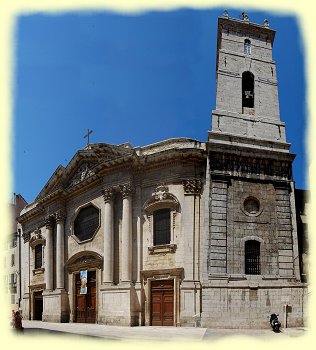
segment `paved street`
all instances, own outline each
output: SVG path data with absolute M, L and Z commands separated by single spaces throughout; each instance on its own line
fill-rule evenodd
M 109 326 L 93 324 L 67 323 L 52 323 L 37 321 L 31 321 L 23 320 L 24 335 L 43 335 L 47 334 L 52 335 L 77 337 L 84 336 L 103 338 L 110 340 L 120 340 L 124 339 L 135 340 L 161 340 L 166 341 L 171 340 L 200 341 L 217 340 L 226 336 L 246 335 L 251 337 L 273 339 L 292 337 L 298 337 L 306 334 L 306 330 L 302 328 L 292 328 L 284 329 L 279 333 L 274 333 L 269 329 L 259 330 L 253 329 L 249 330 L 221 329 L 197 328 L 191 327 L 131 327 Z

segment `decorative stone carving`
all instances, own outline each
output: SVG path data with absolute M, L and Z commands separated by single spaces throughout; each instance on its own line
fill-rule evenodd
M 156 188 L 154 193 L 152 195 L 154 196 L 155 200 L 159 201 L 163 200 L 167 198 L 167 194 L 169 191 L 168 187 L 161 183 L 162 184 L 158 184 Z
M 201 194 L 202 186 L 202 181 L 199 179 L 186 179 L 188 180 L 184 180 L 183 183 L 184 191 L 186 195 L 197 195 Z
M 51 216 L 47 216 L 44 218 L 44 222 L 47 229 L 52 229 L 53 225 L 53 217 Z
M 36 245 L 40 244 L 45 245 L 46 240 L 42 237 L 41 230 L 37 228 L 34 232 L 33 236 L 31 237 L 29 243 L 30 241 L 30 245 L 33 249 Z
M 210 157 L 210 169 L 212 173 L 224 173 L 228 175 L 245 176 L 250 175 L 253 177 L 261 177 L 263 176 L 268 177 L 272 177 L 276 179 L 283 179 L 290 180 L 292 176 L 290 163 L 285 161 L 281 162 L 274 161 L 274 162 L 269 161 L 269 162 L 264 159 L 258 159 L 242 157 L 231 155 L 226 157 L 224 156 L 218 157 L 214 156 Z
M 133 190 L 130 184 L 124 184 L 119 186 L 119 191 L 121 192 L 123 199 L 128 197 L 132 195 Z
M 81 182 L 91 176 L 95 175 L 95 172 L 90 169 L 96 164 L 92 162 L 85 162 L 81 164 L 72 178 L 69 182 L 67 187 L 70 187 L 75 185 Z
M 109 188 L 104 188 L 102 191 L 102 193 L 104 200 L 105 203 L 110 202 L 108 201 L 112 200 L 114 193 L 114 191 L 112 187 L 107 187 Z
M 24 242 L 24 243 L 29 242 L 30 238 L 30 232 L 24 232 L 22 235 Z
M 148 216 L 152 211 L 163 208 L 170 208 L 174 210 L 179 210 L 180 205 L 178 200 L 173 194 L 169 193 L 169 190 L 167 186 L 162 183 L 159 183 L 156 188 L 154 192 L 152 193 L 152 197 L 145 203 L 144 208 L 144 209 Z
M 83 251 L 76 254 L 67 261 L 65 265 L 67 268 L 69 272 L 77 271 L 83 268 L 85 269 L 88 268 L 93 268 L 95 267 L 101 269 L 103 266 L 103 260 L 102 256 L 97 253 L 90 251 Z
M 62 210 L 57 211 L 55 214 L 56 223 L 64 222 L 65 220 L 66 215 L 64 211 L 65 210 L 60 209 Z
M 41 231 L 38 227 L 34 232 L 34 234 L 33 238 L 38 239 L 38 240 L 43 238 L 42 237 Z

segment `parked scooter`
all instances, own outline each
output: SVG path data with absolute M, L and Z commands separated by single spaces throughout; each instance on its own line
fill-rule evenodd
M 280 322 L 278 319 L 279 314 L 271 314 L 270 319 L 270 324 L 271 326 L 273 331 L 276 332 L 280 332 L 281 323 Z

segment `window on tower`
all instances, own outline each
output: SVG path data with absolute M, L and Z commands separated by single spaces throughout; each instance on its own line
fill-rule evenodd
M 251 41 L 248 39 L 247 38 L 244 42 L 244 53 L 247 54 L 251 54 Z
M 245 112 L 244 108 L 254 108 L 254 76 L 251 72 L 247 71 L 242 74 L 242 102 L 243 112 Z
M 249 240 L 245 242 L 245 274 L 259 275 L 260 273 L 260 242 L 253 240 Z

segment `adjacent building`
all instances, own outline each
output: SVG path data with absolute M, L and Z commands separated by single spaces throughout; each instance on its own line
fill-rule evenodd
M 10 208 L 11 216 L 11 232 L 10 232 L 6 243 L 6 247 L 4 259 L 5 277 L 5 283 L 7 287 L 7 292 L 9 296 L 11 307 L 11 309 L 17 311 L 21 306 L 22 293 L 20 280 L 21 274 L 21 263 L 20 259 L 21 251 L 21 237 L 20 233 L 18 229 L 18 224 L 17 219 L 19 216 L 21 211 L 27 204 L 24 198 L 19 194 L 14 193 L 12 203 L 9 204 Z
M 20 228 L 23 233 L 22 252 L 22 289 L 24 318 L 58 322 L 85 322 L 133 326 L 140 325 L 159 325 L 243 328 L 248 327 L 268 327 L 267 316 L 271 313 L 277 313 L 286 320 L 288 326 L 302 326 L 306 284 L 301 281 L 292 164 L 294 157 L 286 140 L 285 123 L 280 120 L 276 63 L 271 56 L 275 33 L 266 20 L 263 25 L 251 23 L 245 13 L 242 20 L 230 18 L 226 12 L 218 21 L 216 73 L 216 106 L 212 113 L 212 127 L 205 142 L 186 138 L 176 138 L 141 147 L 134 147 L 130 144 L 112 145 L 104 143 L 90 144 L 77 152 L 66 167 L 59 166 L 34 201 L 23 210 L 19 218 Z

